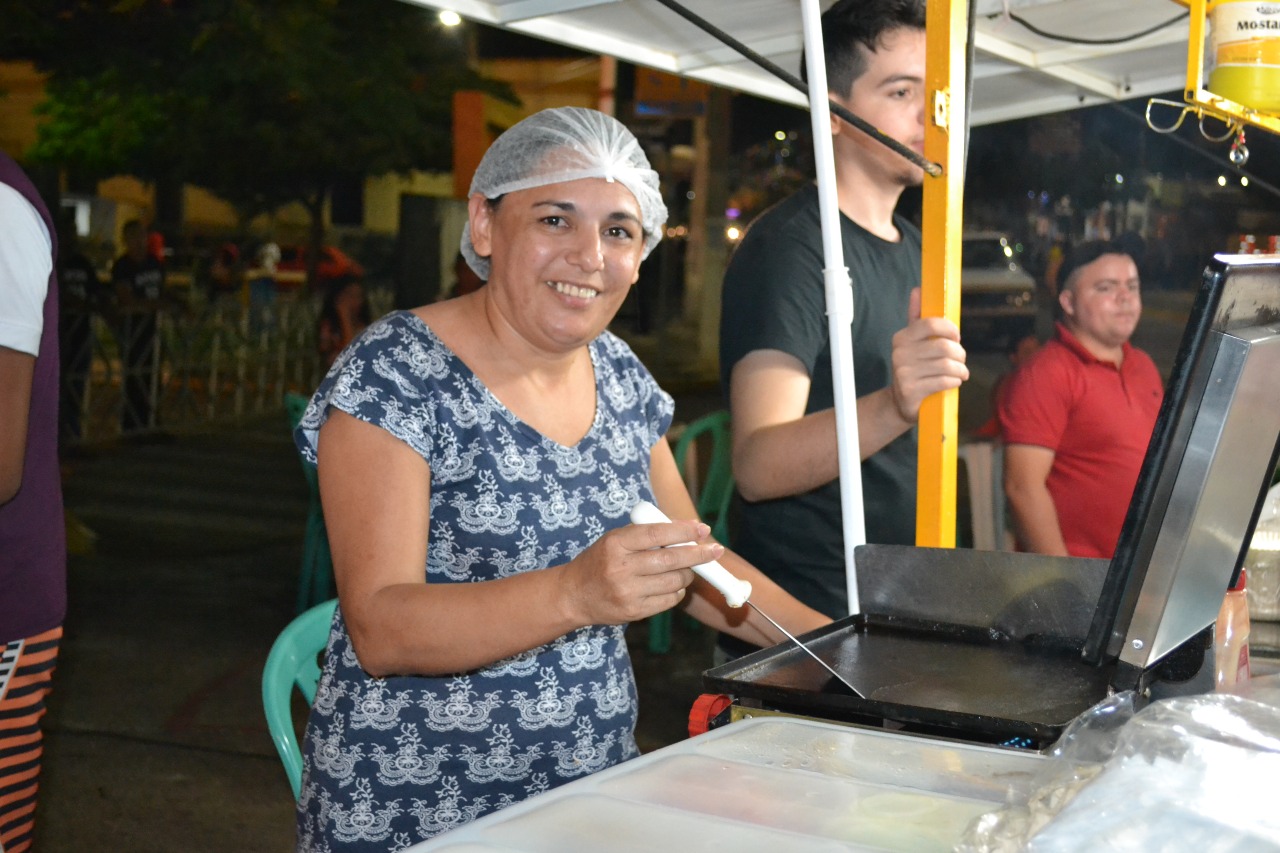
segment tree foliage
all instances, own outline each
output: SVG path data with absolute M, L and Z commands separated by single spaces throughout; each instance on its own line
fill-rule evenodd
M 206 187 L 249 216 L 300 200 L 317 216 L 333 186 L 370 175 L 451 167 L 451 97 L 457 89 L 482 89 L 514 102 L 507 86 L 483 79 L 468 67 L 464 46 L 424 8 L 397 0 L 200 0 L 26 0 L 6 15 L 12 23 L 0 37 L 0 49 L 7 57 L 31 59 L 49 78 L 38 141 L 28 157 L 93 177 L 125 172 L 150 181 L 176 180 Z

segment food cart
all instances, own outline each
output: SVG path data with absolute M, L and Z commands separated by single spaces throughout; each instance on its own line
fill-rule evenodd
M 1110 561 L 954 550 L 955 409 L 945 394 L 921 415 L 921 523 L 917 548 L 866 546 L 846 525 L 852 615 L 798 639 L 854 686 L 852 692 L 795 644 L 781 644 L 707 671 L 705 687 L 722 698 L 710 706 L 704 734 L 511 806 L 411 850 L 811 850 L 1018 849 L 995 844 L 1008 821 L 982 819 L 1010 805 L 1034 813 L 1049 830 L 1071 802 L 1090 803 L 1118 849 L 1160 849 L 1151 839 L 1227 838 L 1226 850 L 1280 847 L 1280 826 L 1263 818 L 1237 836 L 1190 792 L 1203 784 L 1233 791 L 1241 767 L 1280 774 L 1280 690 L 1268 692 L 1247 709 L 1197 704 L 1213 684 L 1212 630 L 1224 592 L 1242 566 L 1280 445 L 1280 258 L 1219 255 L 1205 270 L 1115 556 Z M 965 38 L 1002 62 L 1019 65 L 1018 45 L 964 21 L 965 3 L 930 3 L 930 58 L 942 57 L 940 76 L 930 75 L 933 116 L 925 151 L 944 178 L 925 197 L 925 312 L 958 317 L 958 201 L 969 93 L 956 75 Z M 1025 55 L 1020 66 L 1067 86 L 1077 103 L 1159 92 L 1186 82 L 1187 113 L 1223 119 L 1243 137 L 1244 123 L 1274 131 L 1275 118 L 1204 91 L 1201 85 L 1205 3 L 1192 0 L 1189 28 L 1174 53 L 1190 48 L 1187 66 L 1149 75 L 1154 50 L 1173 44 L 1167 33 L 1150 38 L 1119 86 L 1108 87 L 1101 70 L 1117 51 L 1047 72 Z M 565 3 L 473 3 L 462 12 L 548 38 L 581 44 L 662 68 L 660 51 L 641 52 L 616 29 L 660 33 L 659 41 L 678 41 L 673 23 L 638 3 L 575 2 Z M 1152 768 L 1190 787 L 1169 786 L 1173 797 L 1148 801 L 1130 789 L 1127 832 L 1116 834 L 1111 811 L 1086 795 L 1093 776 L 1112 803 L 1131 778 L 1153 787 Z M 1091 735 L 1126 702 L 1136 722 L 1149 706 L 1163 726 L 1142 719 L 1137 740 Z M 723 85 L 746 79 L 740 63 L 710 61 L 717 50 L 702 44 L 692 74 Z M 1129 4 L 1056 3 L 1080 13 L 1151 14 L 1155 2 Z M 1049 849 L 1094 849 L 1075 815 Z M 837 415 L 852 402 L 837 389 Z M 1245 757 L 1216 748 L 1221 737 Z M 798 58 L 795 42 L 779 52 Z
M 1216 722 L 1194 705 L 1173 725 L 1139 741 L 1138 757 L 1107 773 L 1108 749 L 1094 747 L 1090 762 L 1055 749 L 1073 729 L 1086 729 L 1119 698 L 1140 710 L 1158 698 L 1202 697 L 1213 688 L 1212 634 L 1224 591 L 1244 560 L 1280 446 L 1280 258 L 1218 256 L 1205 271 L 1115 556 L 1111 561 L 968 550 L 861 546 L 858 578 L 863 611 L 798 638 L 856 689 L 857 696 L 795 644 L 783 643 L 710 670 L 703 676 L 708 689 L 725 695 L 710 732 L 561 787 L 413 848 L 416 852 L 482 850 L 686 850 L 728 847 L 747 850 L 952 849 L 974 831 L 974 821 L 1011 803 L 1025 809 L 1043 787 L 1065 791 L 1059 810 L 1091 790 L 1046 782 L 1094 765 L 1098 783 L 1124 788 L 1126 776 L 1160 766 L 1164 777 L 1247 787 L 1238 774 L 1280 772 L 1280 689 L 1264 707 Z M 1280 848 L 1280 825 L 1240 829 L 1233 813 L 1206 815 L 1188 798 L 1162 799 L 1132 819 L 1124 849 L 1142 850 L 1176 826 Z M 1074 850 L 1081 830 L 1072 825 L 1059 840 Z M 1210 749 L 1188 731 L 1198 725 L 1209 728 Z M 1055 812 L 1047 812 L 1043 831 L 1052 834 Z M 1218 749 L 1216 733 L 1235 744 Z M 1213 778 L 1225 766 L 1238 775 Z

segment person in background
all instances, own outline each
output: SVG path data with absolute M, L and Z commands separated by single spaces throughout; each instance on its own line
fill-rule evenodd
M 163 267 L 148 250 L 146 230 L 139 220 L 130 220 L 123 228 L 124 251 L 114 262 L 111 273 L 124 375 L 124 399 L 122 409 L 122 431 L 127 433 L 153 426 L 155 411 L 153 388 L 156 379 L 157 357 L 158 315 L 164 297 L 165 275 Z
M 618 120 L 593 110 L 562 107 L 537 113 L 506 130 L 484 154 L 471 185 L 461 251 L 486 285 L 470 294 L 387 315 L 370 326 L 336 361 L 298 425 L 302 454 L 316 461 L 339 601 L 304 741 L 304 773 L 298 807 L 298 851 L 393 851 L 636 755 L 637 688 L 624 636 L 626 625 L 679 604 L 693 617 L 759 645 L 784 639 L 751 608 L 733 609 L 689 567 L 714 559 L 753 585 L 752 599 L 794 632 L 830 623 L 715 542 L 698 520 L 666 439 L 674 404 L 623 341 L 605 330 L 638 278 L 641 261 L 658 241 L 667 215 L 656 176 L 635 137 Z M 675 522 L 632 526 L 628 513 L 641 499 L 655 502 Z
M 81 250 L 72 215 L 64 215 L 60 221 L 58 269 L 60 292 L 59 334 L 61 371 L 62 376 L 60 406 L 63 438 L 74 440 L 81 436 L 80 419 L 93 352 L 92 318 L 106 298 L 105 288 L 93 264 Z
M 803 602 L 834 618 L 848 615 L 835 410 L 817 187 L 810 185 L 754 219 L 731 259 L 724 279 L 720 349 L 721 378 L 732 416 L 733 469 L 739 498 L 730 537 L 736 550 Z M 841 236 L 853 290 L 853 359 L 867 542 L 915 544 L 917 442 L 915 427 L 922 400 L 936 392 L 959 387 L 969 376 L 958 328 L 947 319 L 919 317 L 921 234 L 894 210 L 904 189 L 922 183 L 922 169 L 833 116 L 832 129 Z M 921 0 L 840 0 L 821 17 L 830 97 L 905 145 L 922 151 L 925 107 L 925 3 Z M 748 649 L 722 636 L 719 656 L 739 655 Z
M 1058 316 L 1059 271 L 1069 248 L 1067 240 L 1061 236 L 1056 236 L 1048 252 L 1042 283 L 1038 296 L 1035 329 L 1036 336 L 1042 340 L 1052 337 L 1054 325 Z
M 259 246 L 254 255 L 254 266 L 245 273 L 249 295 L 250 329 L 256 335 L 268 324 L 271 310 L 275 303 L 277 290 L 276 274 L 282 255 L 279 245 L 272 241 L 266 241 Z
M 234 241 L 226 241 L 219 246 L 214 255 L 209 268 L 209 283 L 211 294 L 215 299 L 226 296 L 238 296 L 243 286 L 245 272 L 242 264 L 239 246 Z
M 8 853 L 31 850 L 42 756 L 42 720 L 58 654 L 66 608 L 66 552 L 58 450 L 58 397 L 59 393 L 57 247 L 56 225 L 31 181 L 9 156 L 0 151 L 0 795 L 0 846 Z
M 317 347 L 324 367 L 327 371 L 342 350 L 371 323 L 370 311 L 361 280 L 353 275 L 344 275 L 328 286 L 320 311 L 317 323 Z
M 1060 270 L 1061 291 L 1058 298 L 1062 316 L 1051 339 L 1012 378 L 997 408 L 1005 446 L 1004 483 L 1019 549 L 1037 553 L 1105 558 L 1112 557 L 1163 398 L 1162 380 L 1152 358 L 1128 342 L 1139 322 L 1142 306 L 1138 271 L 1133 259 L 1108 241 L 1092 241 L 1075 246 L 1067 255 Z
M 147 246 L 147 251 L 162 267 L 165 266 L 169 252 L 166 245 L 164 234 L 158 230 L 152 229 L 147 234 L 146 240 Z
M 1059 291 L 1059 273 L 1067 251 L 1066 241 L 1059 236 L 1054 242 L 1048 253 L 1044 277 L 1045 287 L 1050 297 L 1056 302 Z

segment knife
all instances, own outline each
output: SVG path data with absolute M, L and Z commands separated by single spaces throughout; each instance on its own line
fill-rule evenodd
M 750 582 L 738 578 L 716 561 L 693 566 L 692 570 L 723 594 L 730 608 L 738 608 L 745 604 L 757 612 L 788 639 L 816 661 L 858 698 L 866 698 L 849 681 L 754 603 L 749 600 L 752 590 Z M 669 523 L 670 519 L 652 503 L 642 500 L 633 507 L 630 514 L 631 522 L 638 524 Z M 682 545 L 665 546 L 666 547 L 682 547 Z M 691 542 L 683 545 L 695 544 Z

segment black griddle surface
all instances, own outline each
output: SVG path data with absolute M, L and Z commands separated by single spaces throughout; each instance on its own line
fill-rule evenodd
M 1041 742 L 1055 739 L 1069 722 L 1107 695 L 1107 671 L 1081 661 L 1078 648 L 1054 642 L 1017 641 L 976 629 L 936 624 L 917 625 L 856 615 L 800 637 L 806 645 L 857 687 L 865 699 L 853 696 L 805 653 L 789 642 L 762 650 L 705 672 L 703 681 L 710 690 L 754 699 L 780 710 L 833 719 L 877 717 L 971 734 L 982 740 L 1027 736 Z

